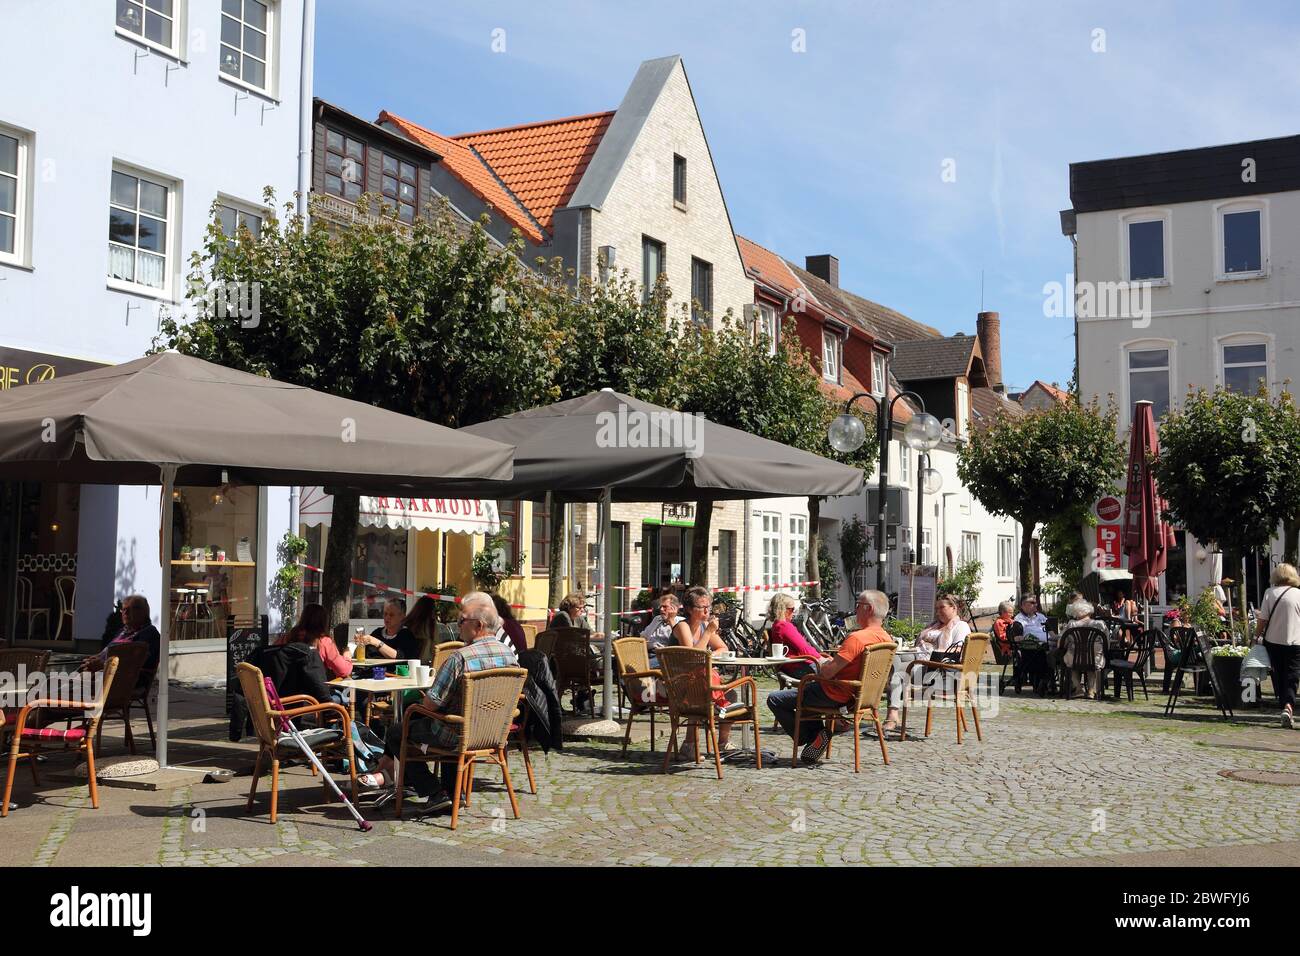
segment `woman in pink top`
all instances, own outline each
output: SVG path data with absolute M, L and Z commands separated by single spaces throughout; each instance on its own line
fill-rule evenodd
M 350 657 L 339 651 L 332 635 L 329 631 L 325 609 L 319 604 L 306 604 L 303 609 L 299 620 L 289 635 L 288 641 L 307 641 L 316 640 L 316 646 L 321 657 L 327 674 L 331 678 L 345 678 L 351 675 L 353 663 Z
M 814 672 L 818 662 L 826 660 L 792 622 L 796 602 L 789 594 L 777 593 L 770 602 L 768 616 L 770 622 L 770 640 L 772 644 L 783 644 L 787 649 L 787 657 L 807 657 L 811 660 L 795 661 L 779 666 L 782 673 L 796 679 Z

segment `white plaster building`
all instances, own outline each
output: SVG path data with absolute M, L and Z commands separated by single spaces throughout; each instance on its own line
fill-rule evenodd
M 1081 398 L 1114 398 L 1120 406 L 1120 431 L 1127 436 L 1134 400 L 1153 400 L 1157 419 L 1190 388 L 1222 386 L 1253 391 L 1262 379 L 1271 389 L 1300 379 L 1300 284 L 1300 135 L 1216 147 L 1070 164 L 1072 209 L 1063 214 L 1063 231 L 1075 242 L 1076 330 Z M 1195 593 L 1224 574 L 1217 557 L 1179 531 L 1180 546 L 1162 585 L 1161 602 L 1169 600 L 1171 587 Z M 1267 560 L 1277 561 L 1281 542 L 1275 542 L 1271 554 L 1247 570 L 1248 597 L 1254 603 L 1267 577 Z M 1143 291 L 1128 301 L 1111 293 L 1115 283 L 1137 283 Z
M 11 0 L 5 4 L 6 45 L 0 66 L 0 258 L 0 362 L 4 387 L 140 357 L 151 347 L 162 313 L 181 314 L 189 255 L 202 245 L 214 202 L 223 203 L 222 222 L 257 229 L 265 217 L 263 187 L 274 187 L 278 204 L 292 202 L 298 185 L 305 16 L 310 23 L 311 0 L 133 0 L 76 5 Z M 159 490 L 145 487 L 8 485 L 3 488 L 0 638 L 98 640 L 116 598 L 137 590 L 149 597 L 155 620 L 166 611 L 158 560 Z M 248 568 L 229 568 L 230 579 L 210 583 L 213 602 L 221 588 L 240 620 L 266 612 L 265 579 L 289 511 L 288 489 L 228 489 L 221 502 L 231 514 L 221 520 L 207 490 L 194 489 L 176 503 L 192 517 L 193 543 L 248 553 Z M 176 635 L 179 650 L 225 647 L 218 621 Z M 232 540 L 219 539 L 218 526 L 228 531 L 245 529 Z

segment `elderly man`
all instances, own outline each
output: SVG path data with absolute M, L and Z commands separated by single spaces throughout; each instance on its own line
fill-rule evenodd
M 670 592 L 659 596 L 655 601 L 656 615 L 640 635 L 646 640 L 652 668 L 658 666 L 656 652 L 661 647 L 673 643 L 672 631 L 674 626 L 680 619 L 681 602 L 676 595 Z
M 851 682 L 861 679 L 865 651 L 869 645 L 893 640 L 881 625 L 889 608 L 888 596 L 878 590 L 865 590 L 858 594 L 855 611 L 860 628 L 846 637 L 836 654 L 818 667 L 818 677 Z M 853 701 L 853 689 L 814 681 L 804 688 L 804 703 L 810 707 L 839 708 Z M 806 721 L 800 727 L 801 743 L 805 745 L 800 758 L 805 764 L 815 764 L 822 759 L 829 745 L 829 736 L 825 727 L 814 721 Z M 797 688 L 770 693 L 767 698 L 768 707 L 787 734 L 793 736 L 795 714 L 799 692 Z
M 116 645 L 133 642 L 144 642 L 150 650 L 144 666 L 144 671 L 151 671 L 157 667 L 160 655 L 160 633 L 152 623 L 148 601 L 142 594 L 132 594 L 124 598 L 121 603 L 122 627 L 100 653 L 86 658 L 80 669 L 87 671 L 97 671 L 103 669 L 107 660 L 109 649 Z
M 427 693 L 427 705 L 440 712 L 455 713 L 461 706 L 461 678 L 466 673 L 496 668 L 518 666 L 515 654 L 497 638 L 500 620 L 491 596 L 481 591 L 473 591 L 462 597 L 459 624 L 459 638 L 466 646 L 453 652 L 442 665 Z M 441 769 L 441 783 L 436 782 L 423 763 L 408 764 L 406 782 L 420 795 L 413 803 L 426 803 L 426 812 L 436 813 L 448 810 L 452 807 L 451 791 L 455 781 L 455 765 L 443 762 Z M 440 749 L 454 749 L 458 743 L 459 728 L 434 719 L 412 719 L 408 740 L 412 743 Z M 395 721 L 388 732 L 380 768 L 384 783 L 395 782 L 396 762 L 401 748 L 402 726 Z

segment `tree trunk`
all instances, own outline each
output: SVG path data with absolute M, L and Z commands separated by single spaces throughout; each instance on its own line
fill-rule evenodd
M 1022 522 L 1022 536 L 1019 559 L 1019 574 L 1022 593 L 1029 593 L 1038 594 L 1038 581 L 1031 569 L 1031 554 L 1034 528 L 1036 524 L 1029 522 Z
M 820 542 L 819 525 L 821 498 L 816 496 L 809 496 L 808 501 L 808 519 L 806 579 L 820 582 L 807 590 L 811 599 L 816 601 L 822 600 L 823 592 L 820 581 L 820 569 L 819 560 Z
M 554 493 L 546 493 L 546 507 L 548 512 L 550 545 L 548 560 L 549 581 L 548 586 L 548 607 L 557 607 L 564 596 L 563 578 L 565 570 L 564 563 L 565 543 L 568 536 L 568 524 L 565 519 L 567 509 L 565 504 L 555 499 Z
M 359 516 L 359 493 L 334 488 L 333 493 L 333 508 L 326 550 L 322 580 L 322 601 L 330 624 L 345 623 L 349 618 L 348 597 L 353 566 Z
M 712 501 L 696 501 L 696 511 L 688 583 L 692 586 L 709 587 L 708 565 L 713 507 Z

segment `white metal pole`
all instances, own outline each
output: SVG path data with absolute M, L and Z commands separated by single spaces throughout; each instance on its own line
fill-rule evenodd
M 610 571 L 609 552 L 612 530 L 612 492 L 609 487 L 602 491 L 600 502 L 600 544 L 599 555 L 601 588 L 598 597 L 601 628 L 605 636 L 603 648 L 603 714 L 606 721 L 613 718 L 612 698 L 613 694 L 612 653 L 613 634 L 610 596 L 612 583 Z
M 158 688 L 157 711 L 158 726 L 156 755 L 160 769 L 168 764 L 169 672 L 171 554 L 171 544 L 173 524 L 173 495 L 176 471 L 176 465 L 162 464 L 161 509 L 162 513 L 160 558 L 162 575 L 162 596 L 159 607 L 159 656 L 157 672 Z

